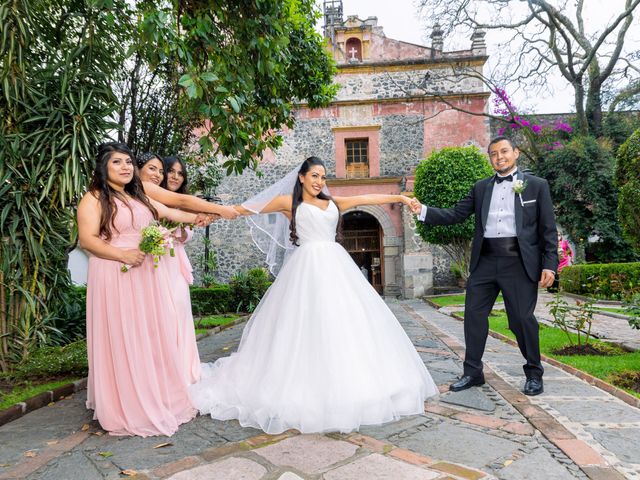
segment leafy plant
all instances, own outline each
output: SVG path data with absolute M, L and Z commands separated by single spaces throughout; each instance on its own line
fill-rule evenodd
M 271 283 L 267 271 L 263 268 L 255 268 L 248 271 L 238 273 L 231 279 L 230 284 L 231 291 L 236 307 L 236 312 L 245 311 L 251 313 L 259 303 Z
M 617 191 L 614 187 L 614 158 L 610 150 L 592 137 L 579 137 L 574 137 L 561 148 L 550 152 L 539 160 L 535 168 L 536 174 L 548 180 L 558 222 L 568 234 L 580 247 L 585 248 L 601 263 L 632 261 L 636 258 L 629 244 L 624 241 L 621 228 L 615 212 L 618 205 Z M 589 238 L 597 237 L 597 241 L 589 243 Z
M 585 345 L 589 344 L 594 311 L 592 301 L 576 302 L 576 307 L 570 306 L 558 292 L 553 301 L 546 304 L 550 307 L 550 312 L 553 318 L 553 324 L 565 333 L 570 345 L 574 345 L 574 340 L 579 345 Z M 575 331 L 575 335 L 571 334 Z
M 34 350 L 28 358 L 17 366 L 14 372 L 12 372 L 12 377 L 18 380 L 64 376 L 84 376 L 88 373 L 87 352 L 87 347 L 84 339 L 62 347 L 44 347 Z
M 223 313 L 231 311 L 234 305 L 230 285 L 213 285 L 208 288 L 190 287 L 190 294 L 193 314 L 199 316 Z
M 629 316 L 629 325 L 634 329 L 640 329 L 640 293 L 636 293 L 627 301 L 623 302 L 624 310 L 624 314 Z
M 620 189 L 619 193 L 617 209 L 619 219 L 621 224 L 625 239 L 632 245 L 637 252 L 640 252 L 640 129 L 637 129 L 629 138 L 625 143 L 620 146 L 617 157 L 616 180 Z
M 468 193 L 477 181 L 490 175 L 492 171 L 487 158 L 477 147 L 447 147 L 433 153 L 419 164 L 416 171 L 414 190 L 416 198 L 425 205 L 442 208 L 452 207 Z M 450 257 L 453 263 L 459 267 L 462 278 L 467 279 L 471 251 L 470 242 L 474 233 L 474 217 L 473 215 L 464 222 L 456 225 L 444 226 L 432 226 L 419 222 L 416 230 L 425 241 L 442 246 Z
M 84 190 L 92 168 L 93 150 L 115 126 L 109 120 L 115 111 L 116 101 L 112 89 L 112 75 L 121 65 L 125 55 L 122 46 L 131 29 L 128 4 L 123 0 L 104 2 L 67 1 L 57 2 L 25 0 L 0 5 L 0 38 L 7 40 L 0 42 L 0 82 L 3 86 L 0 98 L 0 194 L 3 203 L 0 212 L 0 359 L 0 370 L 9 371 L 12 363 L 23 361 L 35 347 L 45 344 L 60 334 L 54 326 L 54 313 L 65 300 L 65 292 L 71 288 L 66 265 L 68 251 L 75 242 L 73 207 Z
M 331 57 L 324 47 L 324 38 L 314 29 L 318 14 L 315 0 L 218 1 L 164 2 L 145 0 L 137 3 L 141 13 L 141 51 L 152 66 L 174 61 L 183 75 L 178 80 L 181 90 L 185 114 L 199 120 L 202 127 L 199 143 L 203 150 L 225 157 L 224 166 L 228 173 L 241 173 L 244 168 L 256 166 L 265 149 L 275 149 L 283 142 L 279 132 L 282 126 L 293 127 L 293 100 L 306 101 L 311 108 L 327 105 L 338 89 L 331 83 L 335 68 Z

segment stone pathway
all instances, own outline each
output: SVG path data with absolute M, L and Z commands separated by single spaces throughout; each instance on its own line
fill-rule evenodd
M 376 427 L 365 427 L 353 434 L 300 435 L 294 430 L 272 437 L 254 429 L 240 427 L 236 421 L 222 422 L 199 416 L 172 437 L 137 438 L 108 436 L 84 409 L 85 392 L 80 392 L 0 427 L 0 479 L 112 479 L 130 477 L 141 479 L 291 480 L 406 479 L 620 479 L 625 478 L 640 479 L 640 410 L 552 366 L 546 364 L 545 395 L 529 398 L 520 393 L 523 380 L 520 355 L 514 347 L 490 337 L 487 347 L 487 385 L 457 393 L 447 392 L 447 385 L 461 372 L 462 323 L 418 301 L 388 301 L 443 393 L 437 400 L 425 403 L 425 414 Z M 199 341 L 202 359 L 208 361 L 227 355 L 238 346 L 243 324 Z

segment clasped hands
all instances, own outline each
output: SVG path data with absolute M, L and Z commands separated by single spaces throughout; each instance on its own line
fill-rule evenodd
M 198 213 L 196 217 L 195 224 L 200 227 L 206 226 L 213 222 L 222 218 L 231 220 L 236 218 L 240 215 L 238 211 L 231 206 L 220 206 L 220 213 Z
M 418 215 L 421 213 L 422 208 L 422 204 L 415 198 L 409 198 L 410 202 L 407 205 L 413 214 Z

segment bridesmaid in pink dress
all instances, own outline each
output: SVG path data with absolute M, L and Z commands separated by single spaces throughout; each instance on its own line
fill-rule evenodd
M 177 342 L 178 354 L 177 360 L 182 363 L 185 380 L 190 384 L 197 382 L 200 378 L 201 371 L 199 354 L 197 346 L 190 299 L 189 285 L 193 283 L 192 268 L 184 248 L 184 243 L 190 240 L 193 235 L 190 228 L 176 229 L 176 241 L 174 245 L 175 257 L 164 257 L 161 267 L 169 269 L 169 276 L 173 280 L 170 293 L 172 301 L 177 312 L 177 329 L 175 337 Z M 137 158 L 140 175 L 140 179 L 144 182 L 148 182 L 179 194 L 187 194 L 187 187 L 186 168 L 182 160 L 177 157 L 166 157 L 162 159 L 153 153 L 145 153 Z
M 110 143 L 99 146 L 96 167 L 88 193 L 83 196 L 78 208 L 79 244 L 90 254 L 87 290 L 87 338 L 89 367 L 87 407 L 94 410 L 94 417 L 111 435 L 172 435 L 180 425 L 192 419 L 196 413 L 190 402 L 182 366 L 176 359 L 179 355 L 176 340 L 176 310 L 171 298 L 172 281 L 166 268 L 154 268 L 152 258 L 139 250 L 140 230 L 159 217 L 165 217 L 177 222 L 194 223 L 197 219 L 195 214 L 170 209 L 146 196 L 134 168 L 132 153 L 125 144 Z M 123 264 L 131 266 L 127 272 L 120 271 Z

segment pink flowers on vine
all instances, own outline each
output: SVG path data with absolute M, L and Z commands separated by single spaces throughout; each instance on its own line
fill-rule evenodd
M 548 141 L 540 146 L 546 150 L 555 150 L 563 147 L 562 141 L 556 141 L 550 142 L 548 137 L 557 137 L 558 134 L 568 134 L 572 132 L 572 127 L 562 119 L 549 120 L 545 119 L 539 119 L 535 122 L 518 114 L 517 108 L 512 102 L 504 89 L 498 88 L 494 89 L 493 106 L 493 114 L 504 117 L 508 125 L 498 130 L 498 135 L 505 135 L 508 131 L 527 130 L 533 133 L 537 137 L 542 137 L 538 141 Z

